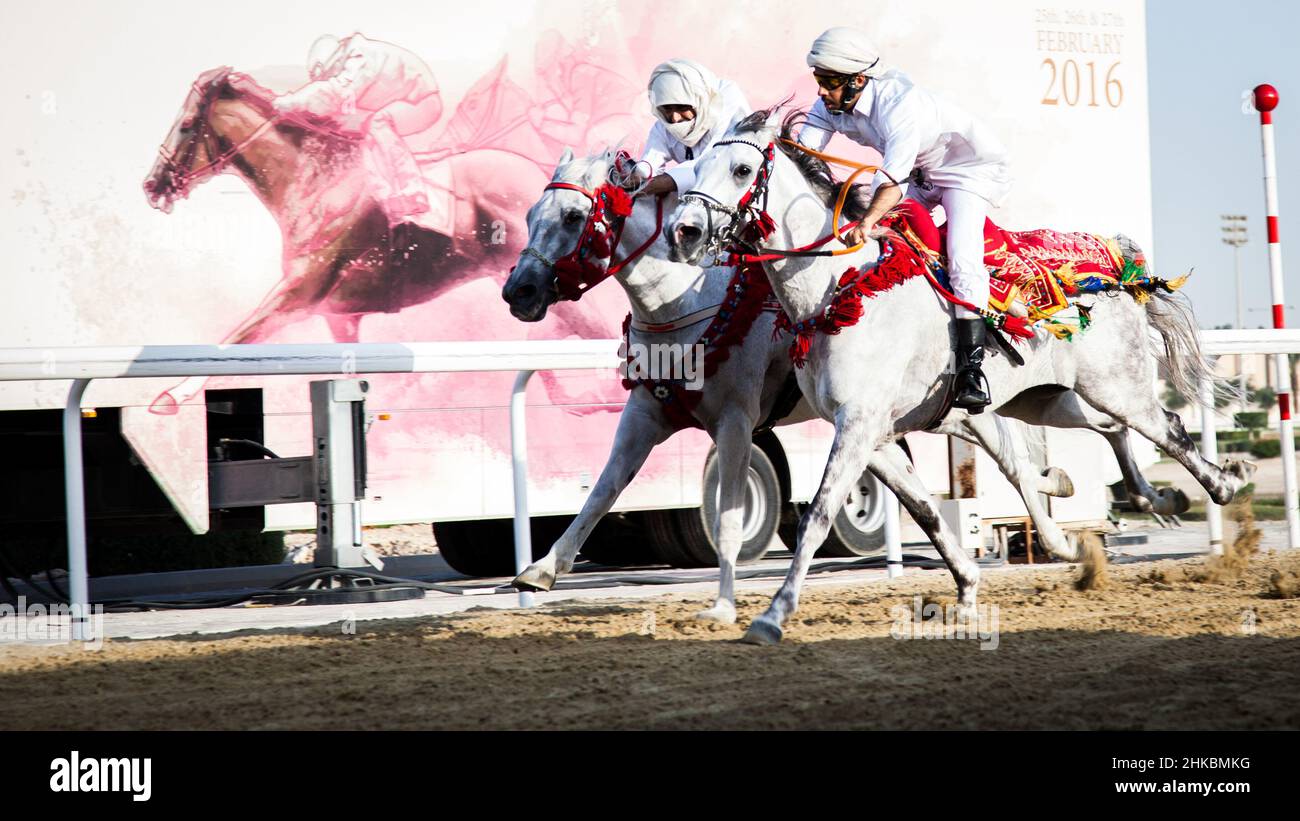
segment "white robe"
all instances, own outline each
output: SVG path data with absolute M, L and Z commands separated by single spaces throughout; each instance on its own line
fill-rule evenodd
M 399 100 L 416 105 L 439 91 L 436 81 L 426 63 L 414 53 L 385 42 L 368 39 L 359 34 L 354 34 L 343 41 L 342 67 L 329 77 L 309 83 L 296 91 L 283 95 L 281 104 L 292 110 L 304 110 L 316 115 L 335 118 L 345 125 L 351 114 L 358 114 L 361 118 Z
M 667 173 L 674 181 L 679 193 L 684 193 L 694 187 L 694 159 L 702 155 L 736 123 L 753 112 L 740 88 L 730 81 L 720 80 L 717 88 L 720 107 L 714 127 L 689 149 L 669 133 L 661 121 L 656 122 L 649 132 L 642 160 L 649 164 L 653 174 Z M 666 167 L 669 160 L 678 164 L 672 167 Z
M 934 188 L 929 191 L 913 191 L 911 196 L 933 207 L 941 197 L 939 189 L 954 188 L 979 195 L 995 207 L 1001 204 L 1012 186 L 1006 148 L 990 130 L 963 109 L 914 85 L 907 74 L 892 68 L 884 75 L 869 81 L 853 111 L 840 114 L 829 112 L 820 98 L 812 108 L 797 140 L 802 144 L 821 151 L 836 131 L 859 143 L 883 154 L 882 168 L 902 184 L 915 168 L 920 169 Z M 888 178 L 878 172 L 873 181 L 873 189 Z

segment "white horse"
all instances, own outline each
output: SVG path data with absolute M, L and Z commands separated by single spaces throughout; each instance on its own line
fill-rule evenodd
M 812 555 L 825 537 L 833 510 L 866 465 L 877 466 L 877 449 L 909 431 L 921 429 L 942 410 L 950 356 L 951 312 L 923 276 L 915 276 L 864 301 L 861 319 L 835 335 L 818 334 L 812 343 L 806 367 L 796 370 L 803 395 L 819 415 L 835 424 L 835 438 L 819 490 L 800 524 L 794 563 L 770 606 L 746 631 L 747 642 L 778 643 L 785 622 L 795 609 Z M 1160 407 L 1153 389 L 1157 359 L 1162 360 L 1173 383 L 1188 396 L 1210 370 L 1199 349 L 1199 338 L 1189 310 L 1169 293 L 1154 293 L 1144 306 L 1123 292 L 1084 296 L 1091 309 L 1092 327 L 1068 343 L 1043 332 L 1019 347 L 1026 364 L 1017 367 L 1004 356 L 991 357 L 985 367 L 993 399 L 992 408 L 1032 424 L 1090 426 L 1072 389 L 1089 404 L 1139 432 L 1182 463 L 1220 504 L 1227 503 L 1248 480 L 1255 466 L 1231 459 L 1221 468 L 1202 459 L 1177 416 Z M 772 112 L 759 112 L 743 121 L 697 160 L 695 190 L 684 194 L 666 229 L 675 259 L 698 263 L 706 249 L 756 215 L 751 211 L 730 206 L 752 198 L 755 208 L 762 202 L 778 226 L 767 242 L 770 248 L 798 248 L 832 232 L 830 203 L 785 153 L 780 124 Z M 835 293 L 846 258 L 784 257 L 764 263 L 775 293 L 791 320 L 798 322 L 822 315 Z M 957 581 L 959 614 L 969 618 L 977 601 L 978 566 L 939 528 L 930 528 L 939 535 L 935 542 Z M 903 493 L 899 497 L 923 526 L 938 520 L 938 508 L 923 493 L 909 499 Z M 765 191 L 754 191 L 768 155 L 775 157 Z M 1152 351 L 1152 328 L 1164 343 L 1161 349 Z M 853 263 L 876 257 L 872 252 L 848 258 Z M 954 408 L 948 418 L 961 418 L 966 413 Z
M 721 470 L 718 531 L 720 587 L 715 605 L 698 616 L 727 623 L 734 621 L 734 569 L 742 541 L 744 487 L 753 429 L 769 417 L 793 368 L 787 354 L 789 335 L 773 338 L 774 313 L 760 313 L 746 338 L 732 349 L 726 361 L 704 381 L 700 401 L 692 414 L 716 442 Z M 570 151 L 560 158 L 552 183 L 528 212 L 529 245 L 502 291 L 513 315 L 524 321 L 540 321 L 558 296 L 555 262 L 571 254 L 584 234 L 594 204 L 590 195 L 608 179 L 613 156 L 609 153 L 575 161 Z M 657 233 L 658 209 L 653 200 L 637 199 L 612 256 L 623 260 L 644 246 L 645 253 L 630 260 L 615 276 L 629 297 L 633 317 L 642 323 L 676 324 L 675 320 L 700 316 L 711 319 L 726 298 L 733 268 L 706 269 L 670 261 L 667 240 Z M 581 511 L 548 553 L 515 578 L 516 587 L 549 591 L 558 576 L 570 570 L 578 552 L 601 517 L 607 513 L 654 448 L 676 431 L 661 402 L 642 386 L 632 391 L 619 423 L 610 457 Z M 1044 472 L 1031 462 L 1019 424 L 989 414 L 942 426 L 939 430 L 985 446 L 1023 497 L 1048 552 L 1067 559 L 1076 557 L 1076 549 L 1045 512 L 1037 494 L 1068 496 L 1074 489 L 1064 472 L 1052 467 Z M 924 493 L 903 450 L 890 441 L 870 468 L 907 503 L 917 516 L 921 509 L 912 499 Z M 653 333 L 630 330 L 630 342 L 692 345 L 700 336 L 704 318 L 682 327 Z M 793 424 L 813 417 L 806 403 L 802 402 L 779 424 Z M 919 516 L 927 531 L 937 531 L 939 519 Z M 674 196 L 662 203 L 664 215 L 672 211 Z M 1153 497 L 1164 508 L 1174 502 Z M 1116 438 L 1128 447 L 1123 431 Z

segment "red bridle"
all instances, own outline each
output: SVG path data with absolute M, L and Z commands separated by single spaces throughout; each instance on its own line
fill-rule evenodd
M 662 229 L 663 217 L 663 197 L 657 199 L 657 218 L 656 229 L 645 242 L 622 260 L 615 262 L 613 256 L 619 244 L 626 219 L 632 213 L 633 199 L 624 189 L 607 182 L 592 191 L 572 183 L 552 182 L 543 190 L 571 190 L 582 194 L 593 204 L 573 252 L 553 261 L 532 247 L 525 248 L 522 254 L 532 256 L 554 271 L 559 299 L 576 301 L 588 290 L 607 278 L 616 274 L 647 250 L 652 245 Z

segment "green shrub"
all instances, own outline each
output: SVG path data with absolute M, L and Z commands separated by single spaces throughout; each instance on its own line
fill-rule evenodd
M 1267 458 L 1274 458 L 1280 456 L 1281 450 L 1281 443 L 1277 440 L 1267 439 L 1256 441 L 1250 445 L 1249 452 L 1251 456 L 1262 459 Z
M 1252 431 L 1264 428 L 1267 424 L 1268 420 L 1268 416 L 1266 412 L 1242 412 L 1234 414 L 1234 424 L 1239 428 L 1244 428 Z

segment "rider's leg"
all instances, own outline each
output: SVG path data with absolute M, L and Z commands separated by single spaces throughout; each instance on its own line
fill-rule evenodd
M 422 176 L 415 158 L 403 137 L 423 131 L 435 124 L 442 111 L 441 97 L 435 93 L 414 104 L 406 101 L 393 102 L 378 111 L 370 119 L 369 132 L 382 150 L 392 177 L 389 181 L 392 194 L 385 204 L 390 220 L 395 223 L 430 210 Z
M 947 245 L 950 281 L 955 295 L 980 308 L 987 307 L 989 296 L 988 272 L 984 265 L 984 227 L 989 203 L 979 195 L 957 189 L 945 189 L 941 196 L 947 223 Z M 981 369 L 984 353 L 985 327 L 983 318 L 975 312 L 957 305 L 956 351 L 958 374 L 954 406 L 977 413 L 990 403 Z

